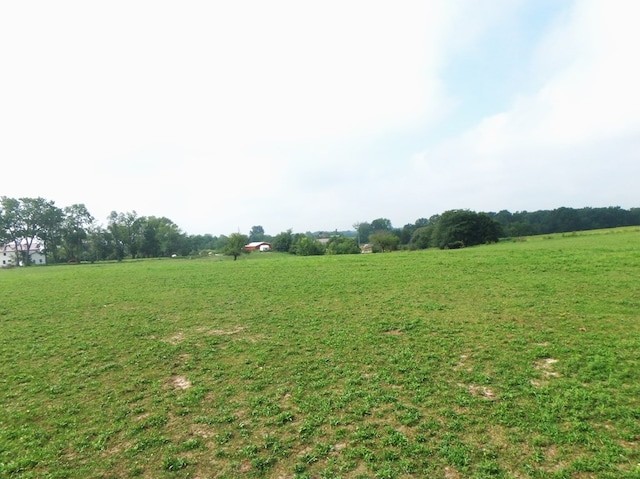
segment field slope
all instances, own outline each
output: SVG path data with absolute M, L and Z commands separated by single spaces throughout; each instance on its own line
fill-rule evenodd
M 640 231 L 630 229 L 543 237 L 460 250 L 304 258 L 275 254 L 253 255 L 237 260 L 163 260 L 0 270 L 0 477 L 55 478 L 367 477 L 396 478 L 538 477 L 543 478 L 640 478 Z

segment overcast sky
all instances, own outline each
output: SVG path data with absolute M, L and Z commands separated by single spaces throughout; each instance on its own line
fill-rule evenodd
M 295 232 L 351 229 L 354 223 L 385 217 L 397 227 L 456 207 L 481 211 L 553 209 L 559 207 L 640 206 L 640 72 L 638 61 L 640 3 L 636 0 L 556 0 L 280 1 L 58 1 L 0 2 L 0 197 L 44 197 L 62 207 L 82 202 L 103 225 L 111 211 L 168 217 L 189 234 L 247 232 L 256 224 L 274 235 L 291 227 Z

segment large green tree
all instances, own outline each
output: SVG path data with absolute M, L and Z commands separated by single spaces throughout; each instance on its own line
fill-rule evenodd
M 218 238 L 210 234 L 205 234 L 201 235 L 190 235 L 188 238 L 190 245 L 190 250 L 195 253 L 205 250 L 212 250 L 216 249 L 216 242 Z
M 86 240 L 88 236 L 87 230 L 93 225 L 94 219 L 84 204 L 76 204 L 64 208 L 64 217 L 62 221 L 61 230 L 62 243 L 68 260 L 75 259 L 81 259 Z
M 439 218 L 434 228 L 432 241 L 438 247 L 442 249 L 447 248 L 456 248 L 481 244 L 486 243 L 497 242 L 501 234 L 501 226 L 488 215 L 484 213 L 478 213 L 468 210 L 450 210 L 443 213 Z
M 314 238 L 304 235 L 296 235 L 293 242 L 290 252 L 297 255 L 302 256 L 322 255 L 325 253 L 325 249 L 324 245 Z
M 355 238 L 351 238 L 343 236 L 335 235 L 330 238 L 326 250 L 326 254 L 357 254 L 361 253 L 360 247 L 359 247 Z
M 139 218 L 135 210 L 131 212 L 119 213 L 113 210 L 109 215 L 107 228 L 112 235 L 115 243 L 115 258 L 119 260 L 123 259 L 125 255 L 129 255 L 132 259 L 136 258 L 143 240 L 143 235 L 142 222 Z
M 16 199 L 3 196 L 0 200 L 2 215 L 3 236 L 5 241 L 13 243 L 19 256 L 19 261 L 26 265 L 31 265 L 31 255 L 39 248 L 35 245 L 46 248 L 48 241 L 54 242 L 58 236 L 58 232 L 63 216 L 63 211 L 52 202 L 40 197 L 36 198 L 24 198 Z
M 356 230 L 357 236 L 357 241 L 359 245 L 369 243 L 369 236 L 373 231 L 370 223 L 366 222 L 358 222 L 353 225 Z
M 141 233 L 140 254 L 145 257 L 165 257 L 177 254 L 183 255 L 188 254 L 190 249 L 187 237 L 174 222 L 165 217 L 156 217 L 152 216 L 139 218 Z
M 92 262 L 109 259 L 110 256 L 115 257 L 115 249 L 114 239 L 111 233 L 106 229 L 99 225 L 92 225 L 87 230 L 87 238 L 86 242 L 87 246 L 87 255 L 86 259 Z
M 378 219 L 374 219 L 371 223 L 371 229 L 373 232 L 384 231 L 390 231 L 393 229 L 392 224 L 390 220 L 386 218 L 376 218 Z
M 251 228 L 248 239 L 250 243 L 251 242 L 264 241 L 265 239 L 265 234 L 264 229 L 261 225 L 256 225 Z
M 430 247 L 434 228 L 434 225 L 427 225 L 418 228 L 414 231 L 411 237 L 409 244 L 410 249 L 425 249 Z
M 397 249 L 400 241 L 399 237 L 391 231 L 379 230 L 372 234 L 371 234 L 369 239 L 372 244 L 374 248 L 374 251 L 383 252 L 393 251 Z
M 287 231 L 277 234 L 274 238 L 272 243 L 274 250 L 281 252 L 289 252 L 292 246 L 293 242 L 293 234 L 291 229 L 288 229 Z

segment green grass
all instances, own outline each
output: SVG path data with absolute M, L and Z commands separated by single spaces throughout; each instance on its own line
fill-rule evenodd
M 0 276 L 0 477 L 41 478 L 203 478 L 210 477 L 357 478 L 482 477 L 585 478 L 639 478 L 640 470 L 640 231 L 631 228 L 572 235 L 557 235 L 460 250 L 411 252 L 377 255 L 306 257 L 266 254 L 229 260 L 164 260 L 3 270 Z

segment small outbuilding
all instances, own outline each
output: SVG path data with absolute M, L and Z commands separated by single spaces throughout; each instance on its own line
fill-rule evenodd
M 252 242 L 244 246 L 244 249 L 248 251 L 255 251 L 266 252 L 271 250 L 272 249 L 272 245 L 270 243 L 266 242 Z

